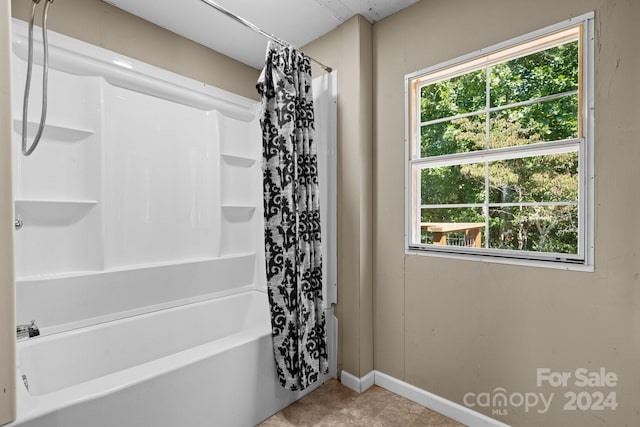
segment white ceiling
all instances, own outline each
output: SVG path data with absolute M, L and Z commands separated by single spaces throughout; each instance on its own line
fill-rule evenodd
M 220 6 L 253 23 L 264 31 L 287 41 L 296 46 L 301 46 L 327 33 L 356 14 L 362 15 L 373 23 L 409 6 L 419 0 L 215 0 Z M 119 8 L 260 70 L 263 65 L 267 39 L 198 0 L 103 0 Z

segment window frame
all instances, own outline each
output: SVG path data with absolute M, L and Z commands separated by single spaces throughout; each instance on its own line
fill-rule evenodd
M 405 253 L 410 254 L 544 267 L 583 271 L 594 271 L 594 56 L 594 12 L 590 12 L 553 25 L 406 75 L 405 79 Z M 571 145 L 577 147 L 579 166 L 578 217 L 578 254 L 561 254 L 488 248 L 475 248 L 412 243 L 415 233 L 420 233 L 419 199 L 417 209 L 414 188 L 420 189 L 420 172 L 413 173 L 414 163 L 429 163 L 419 155 L 413 156 L 413 147 L 420 138 L 420 111 L 417 107 L 420 95 L 420 88 L 425 86 L 424 77 L 430 74 L 430 82 L 461 75 L 483 67 L 481 63 L 490 61 L 489 57 L 493 54 L 501 55 L 508 50 L 579 26 L 581 72 L 578 91 L 579 103 L 579 138 L 568 140 L 563 144 L 555 141 L 547 143 L 549 149 L 564 149 Z M 472 152 L 447 155 L 447 162 L 500 154 L 495 152 Z M 531 150 L 543 155 L 542 146 L 533 147 L 525 145 L 505 150 L 510 153 Z

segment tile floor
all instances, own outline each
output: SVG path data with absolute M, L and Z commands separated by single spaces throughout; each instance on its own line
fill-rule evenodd
M 334 379 L 323 385 L 303 398 L 261 423 L 258 427 L 323 426 L 330 426 L 403 427 L 418 426 L 459 427 L 463 425 L 442 415 L 377 386 L 372 387 L 362 394 L 355 393 Z

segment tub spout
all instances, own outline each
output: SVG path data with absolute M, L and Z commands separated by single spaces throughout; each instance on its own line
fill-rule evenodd
M 35 324 L 35 320 L 32 320 L 30 325 L 18 325 L 16 329 L 17 340 L 39 336 L 40 334 L 38 326 Z

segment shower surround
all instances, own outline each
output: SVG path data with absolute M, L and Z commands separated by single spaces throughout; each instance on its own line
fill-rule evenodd
M 49 112 L 42 143 L 31 157 L 22 157 L 14 149 L 15 198 L 16 216 L 24 225 L 16 232 L 17 324 L 36 322 L 43 336 L 17 343 L 18 419 L 14 425 L 28 426 L 143 425 L 253 425 L 305 394 L 282 390 L 275 377 L 265 283 L 261 171 L 261 143 L 256 102 L 56 33 L 50 33 Z M 26 24 L 13 20 L 13 110 L 21 112 L 27 53 Z M 328 262 L 326 276 L 330 285 L 327 307 L 331 359 L 335 361 L 335 323 L 330 303 L 335 286 L 335 268 Z M 32 137 L 40 113 L 34 100 L 42 96 L 34 86 L 28 128 Z M 320 168 L 330 186 L 336 184 L 326 158 L 336 154 L 326 147 Z M 331 75 L 316 83 L 331 106 Z M 14 142 L 20 141 L 21 119 L 14 119 Z M 326 231 L 335 230 L 335 220 L 328 213 Z M 335 366 L 318 384 L 335 375 Z M 335 251 L 330 238 L 324 250 Z M 37 78 L 42 67 L 36 62 L 34 73 Z M 36 57 L 43 46 L 36 44 Z

